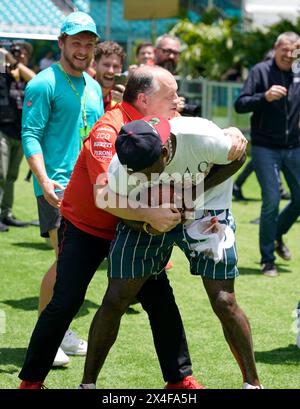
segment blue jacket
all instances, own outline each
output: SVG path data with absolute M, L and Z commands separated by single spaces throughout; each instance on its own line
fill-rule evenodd
M 274 148 L 290 148 L 300 146 L 299 118 L 300 110 L 300 78 L 299 73 L 287 72 L 281 71 L 275 63 L 274 58 L 257 64 L 251 69 L 248 77 L 235 104 L 235 112 L 242 113 L 252 112 L 251 121 L 251 137 L 252 145 Z M 288 89 L 287 97 L 281 98 L 280 100 L 269 102 L 265 99 L 265 92 L 273 85 L 282 85 Z

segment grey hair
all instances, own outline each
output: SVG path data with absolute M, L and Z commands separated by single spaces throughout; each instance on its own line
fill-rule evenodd
M 161 42 L 165 39 L 170 39 L 176 41 L 181 45 L 181 42 L 179 38 L 173 35 L 169 34 L 164 34 L 160 36 L 156 39 L 155 46 L 156 47 L 158 47 Z
M 297 33 L 293 32 L 284 32 L 279 35 L 276 40 L 275 45 L 276 46 L 282 42 L 283 40 L 287 39 L 289 42 L 294 43 L 298 41 L 299 41 L 300 37 Z
M 163 73 L 168 72 L 164 69 L 160 67 L 152 66 L 150 67 L 145 66 L 138 68 L 129 76 L 123 96 L 123 101 L 133 104 L 136 100 L 140 93 L 144 93 L 149 96 L 150 96 L 156 93 L 160 90 L 160 84 L 159 80 Z

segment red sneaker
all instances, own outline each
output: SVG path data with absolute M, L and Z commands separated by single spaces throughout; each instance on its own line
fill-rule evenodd
M 170 260 L 165 267 L 166 270 L 169 270 L 173 268 L 173 264 Z
M 205 387 L 199 383 L 197 381 L 193 376 L 185 376 L 181 381 L 174 383 L 169 382 L 165 385 L 164 389 L 205 389 Z
M 20 385 L 19 388 L 20 389 L 44 389 L 46 388 L 43 383 L 42 381 L 37 382 L 27 381 L 23 380 Z

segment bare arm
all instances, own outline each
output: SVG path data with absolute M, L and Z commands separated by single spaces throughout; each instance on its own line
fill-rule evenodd
M 55 181 L 50 179 L 47 175 L 45 167 L 43 155 L 41 154 L 35 154 L 27 158 L 28 163 L 38 182 L 41 187 L 44 196 L 47 201 L 54 207 L 59 208 L 61 203 L 61 201 L 55 193 L 55 189 L 57 188 L 61 190 L 65 189 L 59 183 Z
M 204 191 L 208 191 L 207 190 L 222 183 L 229 178 L 234 174 L 242 167 L 246 160 L 246 153 L 244 153 L 241 159 L 237 160 L 235 160 L 232 162 L 226 165 L 213 165 L 208 175 L 205 177 L 204 182 Z
M 4 54 L 6 60 L 11 66 L 15 66 L 16 68 L 11 71 L 12 76 L 17 80 L 19 76 L 23 78 L 25 82 L 29 81 L 36 75 L 34 71 L 33 71 L 22 63 L 17 61 L 14 57 L 10 52 L 3 48 L 2 49 L 1 47 L 0 52 Z
M 174 228 L 177 224 L 181 222 L 181 214 L 176 208 L 171 206 L 167 208 L 159 207 L 155 208 L 145 207 L 141 207 L 137 202 L 129 201 L 127 197 L 118 195 L 109 189 L 108 185 L 94 185 L 94 198 L 96 207 L 100 208 L 115 216 L 123 219 L 149 223 L 154 228 L 160 232 L 165 232 Z
M 234 127 L 231 127 L 223 129 L 224 134 L 230 137 L 231 139 L 232 145 L 230 150 L 228 154 L 228 161 L 232 161 L 239 160 L 243 157 L 244 153 L 245 153 L 248 142 L 244 135 L 243 134 L 238 128 Z
M 36 74 L 29 68 L 22 63 L 18 63 L 17 68 L 19 71 L 20 76 L 24 79 L 25 82 L 27 82 L 31 80 Z M 13 73 L 15 71 L 12 71 L 12 75 Z
M 223 130 L 224 134 L 230 137 L 232 142 L 232 145 L 227 158 L 231 163 L 224 165 L 214 164 L 209 173 L 204 180 L 204 192 L 222 183 L 229 178 L 234 174 L 242 167 L 245 162 L 246 158 L 246 149 L 248 142 L 246 138 L 238 128 L 230 127 Z M 197 199 L 196 198 L 196 187 L 193 187 L 193 200 Z

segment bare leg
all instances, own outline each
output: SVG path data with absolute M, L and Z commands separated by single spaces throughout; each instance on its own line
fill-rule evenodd
M 41 284 L 39 301 L 38 314 L 40 315 L 41 313 L 51 300 L 53 294 L 53 290 L 56 279 L 56 260 L 51 266 L 44 276 Z M 58 246 L 57 229 L 53 229 L 49 231 L 50 239 L 52 246 L 55 250 L 55 255 L 57 260 Z
M 241 370 L 243 378 L 243 381 L 255 386 L 260 384 L 256 368 L 253 347 L 250 324 L 245 314 L 236 301 L 234 290 L 234 280 L 214 280 L 206 278 L 203 278 L 203 283 L 210 300 L 213 309 L 220 320 L 222 325 L 225 338 Z
M 108 354 L 117 337 L 120 324 L 121 318 L 147 278 L 141 279 L 109 279 L 109 283 L 101 305 L 95 315 L 90 328 L 88 342 L 88 349 L 86 358 L 83 378 L 81 383 L 96 383 L 97 378 Z

